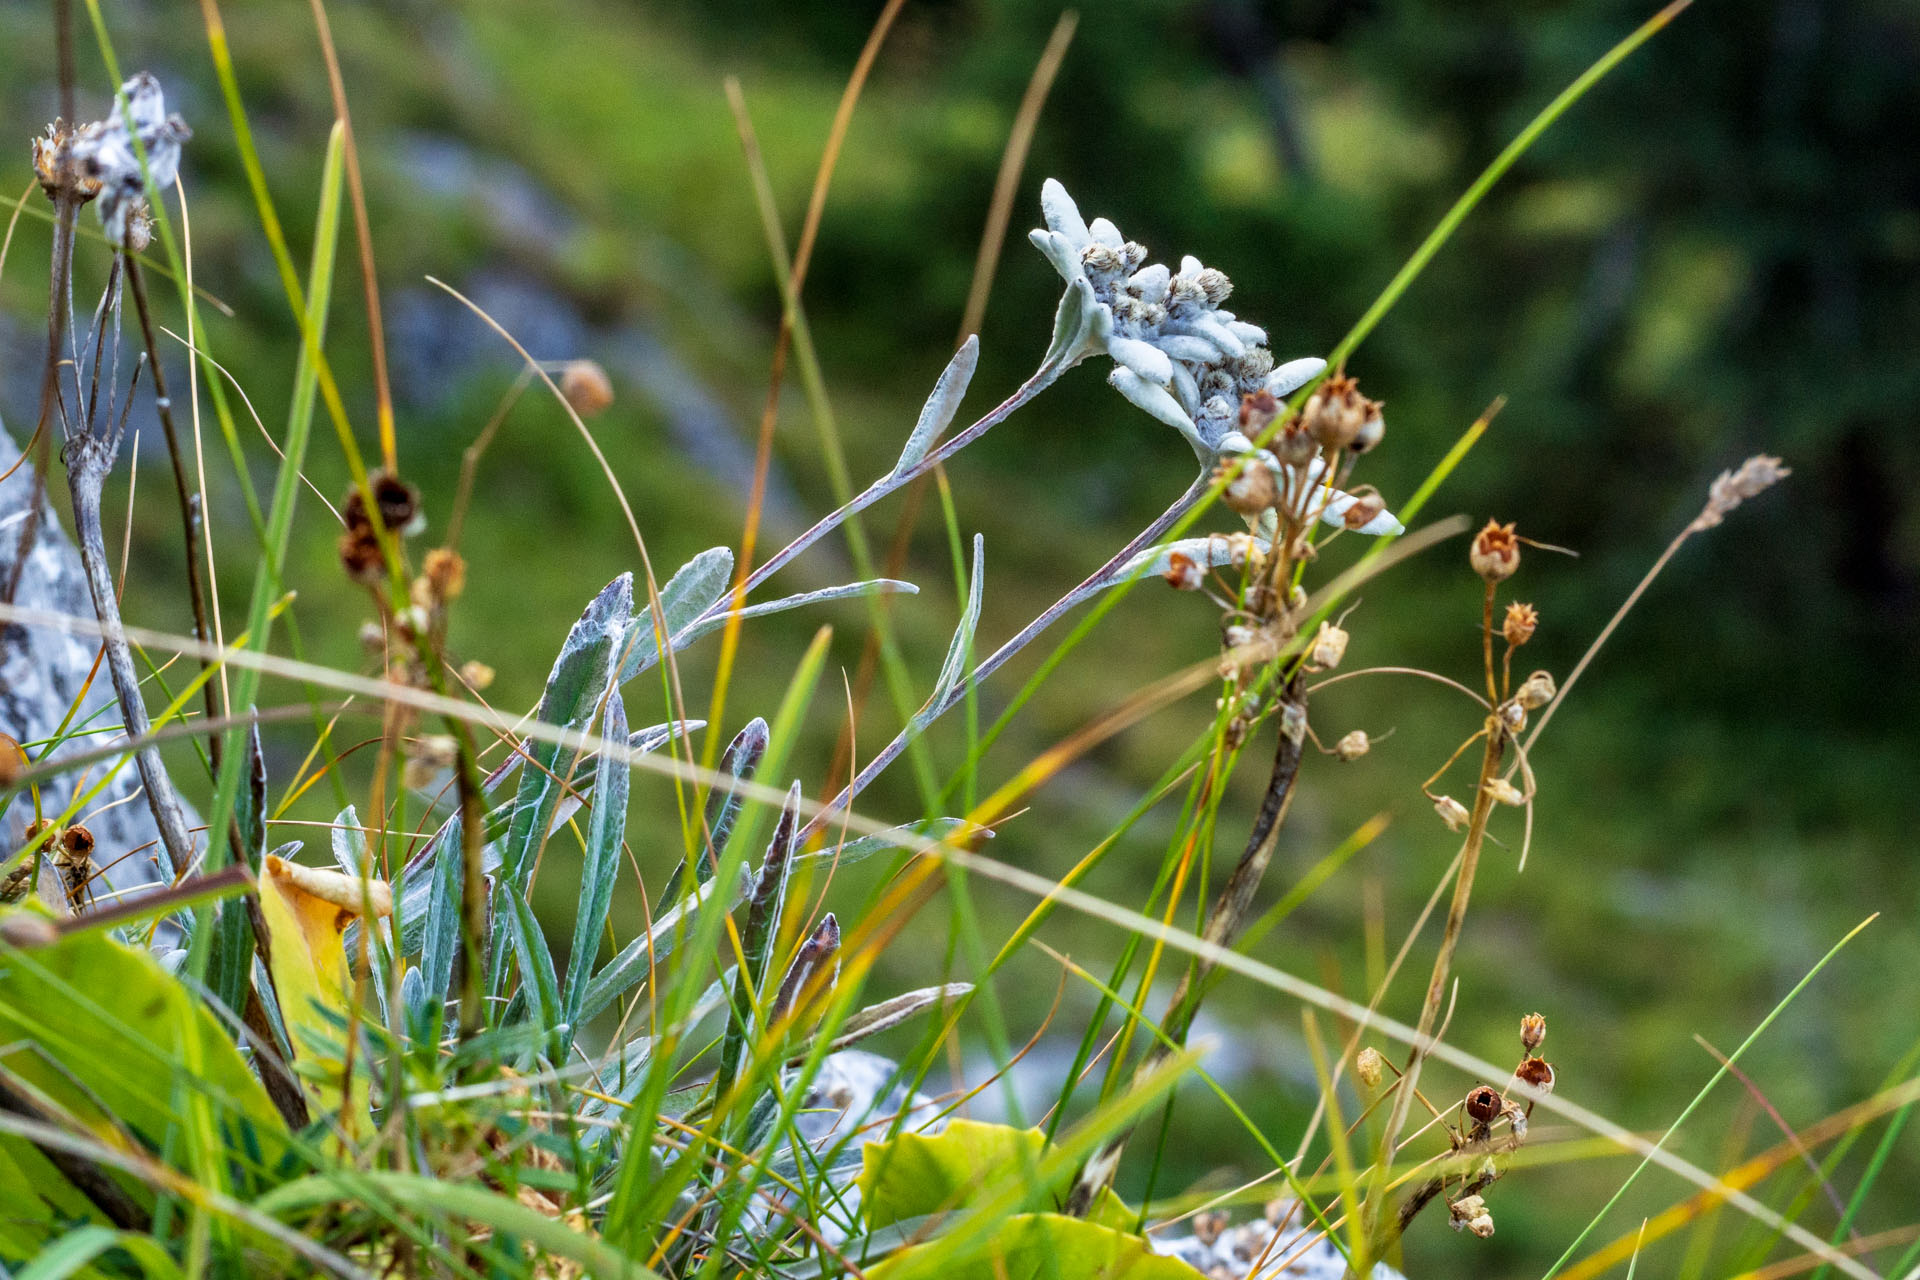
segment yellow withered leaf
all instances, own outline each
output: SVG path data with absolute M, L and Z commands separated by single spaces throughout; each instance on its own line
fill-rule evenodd
M 393 911 L 391 891 L 387 883 L 309 867 L 270 855 L 265 857 L 258 890 L 269 937 L 270 968 L 283 1019 L 292 1041 L 302 1083 L 318 1112 L 339 1108 L 341 1125 L 351 1134 L 367 1120 L 369 1104 L 364 1066 L 348 1084 L 343 1052 L 352 1006 L 352 978 L 344 943 L 345 930 L 357 917 L 389 917 Z

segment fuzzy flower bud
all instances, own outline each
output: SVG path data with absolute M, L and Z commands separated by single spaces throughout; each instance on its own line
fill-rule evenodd
M 1335 754 L 1342 761 L 1351 762 L 1365 756 L 1371 748 L 1370 738 L 1364 730 L 1355 729 L 1343 736 L 1335 745 Z
M 1344 656 L 1349 640 L 1349 633 L 1334 624 L 1323 621 L 1314 640 L 1310 656 L 1311 665 L 1320 669 L 1332 669 L 1338 667 Z
M 1470 820 L 1470 813 L 1465 807 L 1452 797 L 1443 795 L 1434 800 L 1434 809 L 1450 831 L 1459 832 Z
M 1531 674 L 1516 693 L 1514 699 L 1522 707 L 1528 710 L 1536 710 L 1547 705 L 1556 696 L 1557 690 L 1552 675 L 1543 670 Z
M 1509 646 L 1517 647 L 1528 642 L 1536 631 L 1539 619 L 1537 610 L 1530 604 L 1511 602 L 1507 607 L 1501 633 Z
M 1470 564 L 1474 572 L 1490 583 L 1502 582 L 1516 571 L 1520 562 L 1520 550 L 1513 523 L 1503 525 L 1491 520 L 1474 538 L 1470 551 Z
M 586 359 L 577 359 L 568 362 L 563 370 L 560 385 L 562 395 L 570 407 L 582 418 L 592 417 L 610 407 L 615 399 L 610 377 L 599 363 Z
M 1376 1049 L 1369 1047 L 1363 1049 L 1356 1055 L 1354 1067 L 1356 1078 L 1369 1090 L 1376 1088 L 1382 1079 L 1384 1058 Z
M 1521 1021 L 1521 1041 L 1524 1050 L 1531 1054 L 1543 1043 L 1546 1032 L 1546 1020 L 1542 1014 L 1533 1013 L 1524 1016 Z

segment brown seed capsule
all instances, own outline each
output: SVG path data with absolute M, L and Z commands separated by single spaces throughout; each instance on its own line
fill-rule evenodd
M 1520 550 L 1513 523 L 1503 525 L 1491 520 L 1474 538 L 1470 550 L 1470 565 L 1477 574 L 1490 583 L 1503 581 L 1516 571 L 1520 562 Z
M 385 575 L 385 564 L 379 543 L 370 526 L 364 524 L 357 529 L 353 528 L 342 534 L 339 543 L 339 554 L 342 564 L 351 580 L 366 584 L 377 584 Z
M 594 416 L 611 406 L 614 400 L 613 387 L 606 371 L 596 362 L 585 358 L 568 362 L 563 371 L 560 384 L 562 395 L 575 412 L 582 418 Z
M 1376 1049 L 1369 1047 L 1361 1050 L 1355 1057 L 1355 1075 L 1362 1085 L 1370 1090 L 1378 1086 L 1382 1078 L 1384 1058 Z
M 1538 611 L 1530 604 L 1511 602 L 1507 607 L 1501 633 L 1509 646 L 1517 647 L 1528 642 L 1535 633 L 1538 623 Z
M 1276 436 L 1271 445 L 1271 449 L 1283 464 L 1293 467 L 1303 467 L 1319 454 L 1320 445 L 1298 422 L 1290 424 Z
M 1257 439 L 1273 421 L 1281 407 L 1281 402 L 1269 392 L 1263 390 L 1243 395 L 1239 412 L 1239 424 L 1242 432 L 1250 439 Z
M 1374 407 L 1359 391 L 1356 380 L 1339 374 L 1327 379 L 1309 398 L 1302 412 L 1302 422 L 1309 434 L 1324 447 L 1345 449 L 1355 441 Z
M 91 859 L 96 847 L 94 836 L 86 826 L 76 823 L 64 830 L 60 837 L 61 848 L 66 858 L 77 862 Z
M 1235 460 L 1224 461 L 1216 469 L 1213 476 L 1214 484 L 1224 483 L 1222 497 L 1227 507 L 1244 516 L 1253 517 L 1273 508 L 1279 497 L 1278 485 L 1270 469 L 1257 458 L 1248 458 L 1243 461 Z
M 1556 695 L 1557 691 L 1552 675 L 1544 670 L 1532 673 L 1515 694 L 1514 701 L 1527 710 L 1536 710 L 1549 704 Z
M 1465 1099 L 1465 1109 L 1468 1116 L 1478 1124 L 1483 1125 L 1490 1124 L 1499 1117 L 1505 1107 L 1505 1101 L 1499 1092 L 1490 1086 L 1480 1085 L 1471 1090 Z
M 1384 436 L 1383 404 L 1378 401 L 1370 403 L 1370 411 L 1349 447 L 1350 451 L 1357 455 L 1367 452 L 1378 446 Z
M 1517 1079 L 1542 1092 L 1550 1092 L 1554 1084 L 1554 1071 L 1550 1064 L 1538 1056 L 1529 1056 L 1520 1064 L 1515 1073 Z
M 1197 591 L 1204 585 L 1205 577 L 1204 571 L 1198 562 L 1181 552 L 1175 551 L 1170 554 L 1168 567 L 1163 576 L 1170 586 L 1179 591 Z
M 30 763 L 19 743 L 9 735 L 0 732 L 0 787 L 11 786 Z
M 1531 1055 L 1543 1041 L 1546 1033 L 1546 1022 L 1543 1014 L 1533 1013 L 1524 1016 L 1521 1021 L 1521 1042 L 1524 1049 Z
M 1338 667 L 1343 658 L 1350 638 L 1348 633 L 1336 625 L 1323 621 L 1314 640 L 1310 656 L 1310 665 L 1322 669 L 1332 669 Z
M 1443 795 L 1434 800 L 1434 808 L 1449 830 L 1457 832 L 1465 826 L 1470 818 L 1469 810 L 1451 797 Z
M 1334 752 L 1339 759 L 1345 762 L 1351 762 L 1364 756 L 1370 751 L 1371 741 L 1365 730 L 1355 729 L 1346 734 L 1336 743 Z
M 424 561 L 424 575 L 435 597 L 443 602 L 460 596 L 464 586 L 466 567 L 464 561 L 452 548 L 442 547 L 429 550 Z

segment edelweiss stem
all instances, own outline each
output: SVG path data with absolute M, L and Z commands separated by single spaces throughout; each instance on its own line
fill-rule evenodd
M 1272 772 L 1243 854 L 1207 918 L 1203 938 L 1211 946 L 1225 948 L 1232 944 L 1277 846 L 1278 835 L 1293 794 L 1306 740 L 1306 694 L 1303 676 L 1296 670 L 1281 697 L 1278 719 L 1280 730 Z M 1202 958 L 1189 966 L 1171 1000 L 1161 1028 L 1165 1038 L 1145 1054 L 1132 1076 L 1135 1086 L 1161 1068 L 1184 1042 L 1199 1007 L 1213 963 Z M 1084 1217 L 1112 1182 L 1125 1145 L 1132 1133 L 1131 1127 L 1115 1136 L 1085 1164 L 1068 1198 L 1065 1213 Z

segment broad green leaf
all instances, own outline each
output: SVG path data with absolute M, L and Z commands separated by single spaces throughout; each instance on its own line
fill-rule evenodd
M 875 1230 L 907 1218 L 950 1212 L 963 1206 L 988 1184 L 1038 1169 L 1047 1146 L 1042 1131 L 957 1119 L 935 1135 L 905 1132 L 886 1142 L 869 1143 L 862 1149 L 863 1167 L 859 1180 L 867 1226 Z M 1135 1217 L 1111 1191 L 1095 1210 L 1094 1221 L 1125 1229 Z M 1050 1185 L 1034 1189 L 1036 1202 L 1062 1202 L 1073 1178 L 1070 1167 Z
M 344 944 L 347 926 L 358 916 L 382 917 L 392 914 L 391 892 L 383 881 L 349 876 L 337 871 L 315 869 L 271 855 L 264 860 L 259 896 L 270 939 L 270 971 L 306 1093 L 318 1113 L 339 1108 L 341 1125 L 350 1137 L 369 1122 L 369 1091 L 364 1068 L 346 1080 L 344 1040 L 352 1021 L 352 980 Z
M 1182 1261 L 1153 1253 L 1141 1238 L 1091 1221 L 1050 1213 L 1013 1215 L 1000 1224 L 991 1237 L 958 1255 L 939 1238 L 903 1250 L 864 1270 L 872 1280 L 1062 1280 L 1193 1280 L 1201 1274 Z

